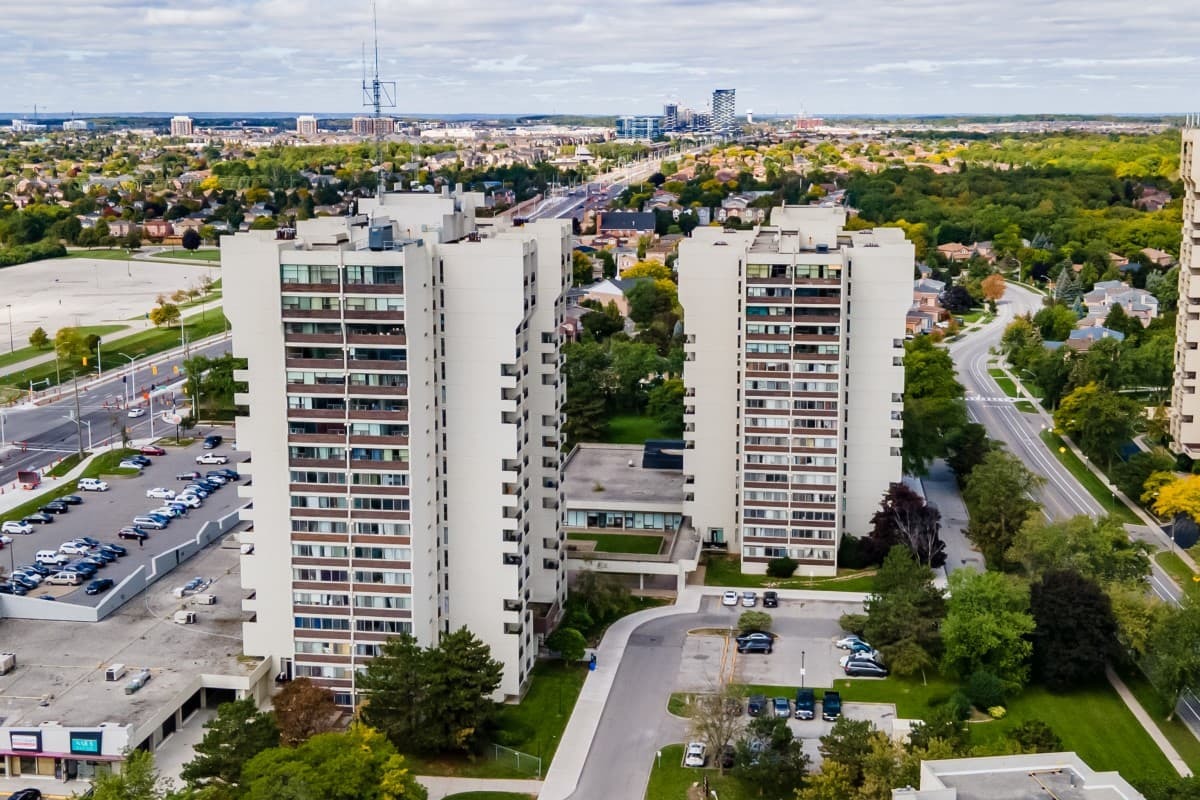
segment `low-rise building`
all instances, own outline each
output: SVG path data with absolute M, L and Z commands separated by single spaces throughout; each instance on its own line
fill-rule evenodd
M 1059 800 L 1144 800 L 1144 796 L 1116 772 L 1099 772 L 1093 769 L 1074 752 L 1060 752 L 987 757 L 921 761 L 919 787 L 905 787 L 892 790 L 892 800 L 1011 800 L 1015 798 L 1055 798 Z

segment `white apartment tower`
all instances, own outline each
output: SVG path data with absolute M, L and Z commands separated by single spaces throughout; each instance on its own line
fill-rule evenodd
M 1182 133 L 1181 174 L 1183 185 L 1182 236 L 1179 261 L 1177 330 L 1174 379 L 1170 418 L 1170 431 L 1174 449 L 1193 458 L 1200 458 L 1200 355 L 1200 160 L 1196 157 L 1200 149 L 1200 119 L 1190 118 Z
M 762 573 L 771 558 L 787 556 L 801 562 L 799 574 L 833 574 L 840 534 L 863 535 L 889 483 L 901 479 L 901 424 L 905 314 L 910 305 L 914 249 L 898 228 L 844 232 L 845 211 L 834 207 L 787 206 L 773 209 L 772 226 L 744 232 L 701 227 L 679 246 L 679 295 L 685 314 L 685 514 L 706 541 L 726 541 L 731 553 L 740 553 L 743 572 Z
M 484 236 L 474 230 L 473 213 L 483 197 L 460 195 L 387 194 L 360 203 L 360 217 L 301 220 L 294 240 L 277 240 L 273 231 L 238 234 L 225 242 L 227 301 L 236 354 L 248 358 L 247 391 L 237 399 L 250 410 L 237 424 L 238 444 L 252 454 L 248 465 L 252 552 L 243 556 L 244 608 L 254 616 L 244 624 L 245 652 L 275 659 L 279 670 L 330 687 L 344 706 L 354 702 L 356 670 L 390 637 L 409 632 L 424 646 L 465 624 L 505 666 L 500 696 L 519 696 L 527 680 L 539 646 L 534 626 L 557 612 L 566 593 L 560 490 L 561 404 L 558 330 L 569 271 L 570 225 L 554 219 Z
M 185 116 L 178 115 L 172 117 L 170 121 L 170 135 L 176 137 L 188 137 L 193 135 L 193 122 L 192 118 Z
M 712 94 L 712 129 L 714 133 L 729 134 L 736 132 L 737 126 L 736 114 L 735 89 L 715 89 Z
M 310 115 L 302 115 L 297 117 L 296 124 L 296 133 L 301 136 L 315 136 L 318 132 L 318 128 L 317 117 Z

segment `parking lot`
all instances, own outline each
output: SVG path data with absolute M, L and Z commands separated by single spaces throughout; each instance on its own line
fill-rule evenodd
M 244 456 L 232 450 L 230 432 L 217 430 L 225 436 L 225 443 L 212 451 L 203 450 L 199 441 L 187 447 L 164 446 L 167 455 L 151 457 L 153 463 L 139 476 L 103 476 L 110 488 L 107 492 L 75 491 L 83 501 L 81 505 L 71 506 L 68 513 L 55 515 L 53 524 L 34 525 L 32 535 L 12 535 L 13 542 L 0 551 L 0 561 L 6 573 L 11 567 L 33 563 L 35 553 L 40 550 L 57 550 L 61 544 L 79 536 L 89 536 L 106 543 L 121 544 L 129 554 L 99 570 L 94 578 L 109 578 L 117 585 L 140 565 L 148 565 L 153 557 L 194 537 L 203 523 L 223 517 L 247 502 L 238 496 L 236 485 L 229 483 L 214 493 L 198 508 L 190 509 L 186 516 L 174 519 L 164 530 L 147 530 L 149 536 L 140 547 L 137 540 L 118 539 L 117 530 L 131 524 L 132 519 L 168 502 L 146 497 L 147 489 L 163 487 L 177 491 L 187 482 L 176 480 L 176 474 L 193 471 L 204 473 L 222 466 L 196 465 L 194 458 L 203 452 L 215 452 L 229 457 L 229 463 L 223 466 L 234 469 Z M 44 582 L 28 594 L 32 597 L 47 596 L 73 603 L 94 606 L 103 599 L 104 593 L 88 596 L 83 591 L 87 581 L 78 586 L 52 586 Z

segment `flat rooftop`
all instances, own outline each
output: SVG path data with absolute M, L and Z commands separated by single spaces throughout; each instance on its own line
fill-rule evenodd
M 87 623 L 9 619 L 0 620 L 0 650 L 17 654 L 17 668 L 0 679 L 0 726 L 33 726 L 54 720 L 68 726 L 94 726 L 104 722 L 132 725 L 135 729 L 202 674 L 248 676 L 261 660 L 242 656 L 242 612 L 241 608 L 240 557 L 237 532 L 245 527 L 244 522 L 106 619 Z M 215 605 L 196 605 L 192 597 L 176 598 L 172 591 L 195 575 L 213 580 L 206 592 L 218 596 Z M 152 677 L 138 693 L 125 695 L 124 687 L 140 669 L 150 669 Z M 123 663 L 129 670 L 121 680 L 105 681 L 105 668 L 114 663 Z M 196 612 L 197 624 L 181 625 L 173 621 L 174 612 L 185 609 Z
M 567 507 L 604 509 L 615 504 L 626 506 L 656 506 L 663 505 L 682 508 L 684 494 L 682 470 L 645 469 L 641 466 L 644 449 L 641 445 L 594 444 L 578 444 L 564 467 L 564 488 Z
M 1056 800 L 1143 800 L 1143 796 L 1116 772 L 1098 772 L 1087 765 L 1075 752 L 1061 752 L 1007 756 L 938 760 L 921 762 L 921 790 L 901 790 L 895 795 L 902 800 L 919 800 L 926 796 L 945 797 L 939 790 L 954 789 L 956 800 L 1024 800 L 1028 798 L 1052 798 Z

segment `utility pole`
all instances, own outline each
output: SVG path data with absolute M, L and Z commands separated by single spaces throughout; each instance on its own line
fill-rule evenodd
M 83 445 L 82 432 L 83 428 L 80 409 L 77 375 L 77 371 L 73 370 L 74 401 L 75 407 L 75 419 L 77 426 L 78 452 L 82 460 L 84 451 Z

